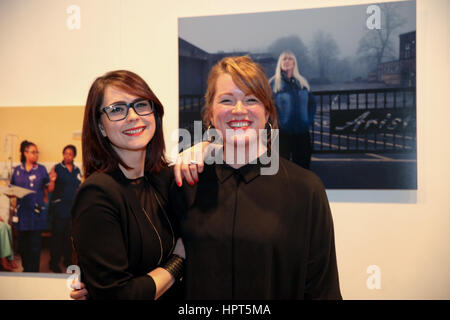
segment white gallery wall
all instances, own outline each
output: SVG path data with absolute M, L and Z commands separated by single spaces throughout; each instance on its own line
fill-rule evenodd
M 340 5 L 372 4 L 378 1 L 266 0 L 191 0 L 187 1 L 89 0 L 1 0 L 0 5 L 0 126 L 5 121 L 21 121 L 2 117 L 2 107 L 20 106 L 78 106 L 84 104 L 89 87 L 95 77 L 114 69 L 128 69 L 136 72 L 146 80 L 165 106 L 165 128 L 168 150 L 175 145 L 169 140 L 171 132 L 178 126 L 178 17 L 184 17 L 315 8 Z M 416 201 L 396 201 L 396 197 L 406 197 L 404 193 L 383 191 L 381 200 L 370 202 L 370 191 L 343 191 L 329 193 L 335 226 L 337 252 L 342 293 L 345 299 L 450 299 L 450 166 L 449 83 L 448 76 L 450 69 L 450 0 L 417 0 L 417 129 L 418 191 L 406 195 Z M 14 295 L 28 299 L 30 290 L 38 297 L 40 290 L 50 291 L 56 282 L 49 282 L 47 286 L 33 286 L 33 278 L 16 282 L 28 287 L 27 296 L 20 296 L 20 290 L 15 290 L 10 277 L 0 276 L 1 298 L 8 298 L 3 291 L 6 287 Z M 71 15 L 67 10 L 72 4 L 80 8 L 80 29 L 70 30 L 66 24 Z M 368 266 L 378 266 L 380 287 L 371 289 L 367 282 L 373 269 Z M 36 119 L 36 131 L 46 124 L 45 119 Z M 65 285 L 65 279 L 59 279 L 57 286 Z M 54 289 L 55 297 L 61 292 L 67 291 Z

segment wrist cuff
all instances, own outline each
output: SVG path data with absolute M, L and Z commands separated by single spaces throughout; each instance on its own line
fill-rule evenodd
M 161 265 L 161 267 L 168 271 L 175 279 L 175 280 L 179 280 L 182 276 L 184 265 L 184 259 L 179 256 L 173 253 L 165 263 Z

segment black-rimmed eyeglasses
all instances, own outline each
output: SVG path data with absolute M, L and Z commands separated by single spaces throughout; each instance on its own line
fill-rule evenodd
M 101 109 L 107 116 L 110 121 L 119 121 L 127 118 L 128 113 L 130 108 L 133 108 L 136 114 L 140 116 L 144 116 L 149 115 L 154 112 L 154 105 L 153 101 L 144 99 L 129 103 L 125 103 L 119 102 L 105 107 Z

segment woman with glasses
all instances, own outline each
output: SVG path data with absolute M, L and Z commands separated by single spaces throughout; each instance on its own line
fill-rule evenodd
M 54 188 L 54 182 L 50 181 L 46 168 L 42 165 L 37 163 L 39 153 L 36 144 L 25 140 L 21 144 L 20 148 L 21 156 L 21 164 L 14 168 L 10 183 L 17 186 L 32 190 L 34 192 L 22 198 L 17 200 L 17 215 L 18 221 L 16 227 L 19 232 L 18 243 L 20 253 L 24 272 L 39 272 L 40 267 L 41 239 L 41 233 L 47 226 L 47 215 L 45 202 L 48 202 L 48 192 L 52 192 Z
M 178 293 L 177 286 L 172 286 L 180 278 L 184 256 L 184 247 L 179 239 L 179 231 L 168 200 L 169 185 L 173 180 L 164 155 L 165 147 L 163 136 L 162 120 L 164 113 L 162 104 L 142 78 L 129 71 L 120 70 L 110 72 L 96 79 L 89 90 L 83 123 L 82 140 L 83 163 L 85 180 L 76 195 L 72 209 L 72 231 L 74 246 L 78 256 L 78 264 L 81 269 L 81 276 L 91 297 L 95 299 L 152 299 L 176 297 Z

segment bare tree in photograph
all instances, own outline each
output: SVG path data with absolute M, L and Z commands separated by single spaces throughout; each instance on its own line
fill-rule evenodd
M 316 76 L 320 79 L 317 79 L 321 82 L 329 82 L 333 78 L 332 71 L 336 63 L 337 63 L 340 50 L 335 40 L 332 35 L 321 30 L 315 34 L 315 35 L 312 41 L 312 55 L 315 63 L 316 69 Z
M 394 39 L 393 35 L 397 29 L 401 27 L 405 23 L 405 19 L 402 18 L 399 13 L 399 6 L 396 4 L 384 3 L 378 5 L 380 9 L 381 24 L 381 28 L 369 30 L 364 37 L 360 39 L 357 53 L 361 60 L 366 62 L 369 70 L 375 70 L 380 63 L 390 60 L 395 59 L 396 54 L 393 42 Z

